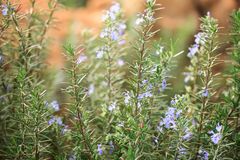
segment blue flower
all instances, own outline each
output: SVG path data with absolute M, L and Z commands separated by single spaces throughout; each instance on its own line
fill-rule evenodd
M 205 89 L 202 94 L 203 97 L 208 97 L 209 93 L 207 89 Z
M 204 45 L 206 41 L 207 36 L 208 37 L 206 33 L 202 32 L 200 32 L 194 36 L 195 38 L 195 43 L 199 45 Z
M 167 85 L 167 81 L 164 79 L 163 78 L 161 85 L 162 90 L 164 91 L 166 89 Z
M 101 59 L 105 53 L 106 52 L 106 48 L 104 47 L 99 48 L 96 52 L 96 57 L 99 59 Z
M 59 111 L 60 109 L 60 107 L 57 101 L 55 100 L 56 101 L 52 101 L 50 104 L 52 108 L 56 111 Z
M 221 129 L 222 131 L 222 126 L 218 123 L 216 127 L 217 132 L 211 131 L 208 133 L 211 134 L 211 139 L 214 144 L 218 144 L 219 142 L 222 138 Z
M 148 92 L 145 92 L 141 94 L 139 94 L 138 99 L 140 100 L 144 98 L 151 97 L 153 96 L 151 92 L 150 91 L 146 91 Z
M 189 48 L 189 52 L 187 56 L 190 58 L 192 58 L 194 55 L 195 57 L 195 55 L 198 51 L 199 45 L 197 44 L 193 44 L 195 45 L 191 45 L 193 46 Z
M 118 66 L 123 66 L 125 64 L 124 60 L 120 59 L 118 59 L 117 62 Z
M 8 7 L 5 5 L 1 5 L 2 11 L 2 15 L 5 16 L 8 14 Z
M 89 95 L 93 94 L 95 89 L 94 84 L 90 84 L 88 88 L 88 95 Z
M 198 153 L 198 157 L 202 160 L 208 160 L 209 159 L 208 156 L 209 158 L 209 153 L 205 150 L 204 149 L 200 149 Z
M 62 123 L 62 118 L 61 117 L 51 116 L 50 120 L 48 122 L 49 125 L 51 125 L 55 123 L 60 126 L 64 126 L 63 121 Z
M 86 61 L 87 60 L 87 56 L 83 55 L 80 55 L 78 58 L 76 63 L 79 65 L 81 63 Z
M 102 155 L 103 154 L 102 145 L 100 144 L 98 144 L 98 148 L 97 148 L 99 156 L 100 155 Z
M 53 116 L 51 116 L 51 118 L 48 122 L 49 125 L 52 125 L 55 121 L 55 117 Z
M 163 129 L 162 130 L 162 126 L 163 126 L 168 129 L 176 129 L 176 121 L 175 121 L 178 117 L 179 119 L 180 113 L 181 115 L 182 110 L 177 110 L 176 108 L 170 107 L 169 106 L 167 113 L 166 111 L 165 116 L 162 120 L 162 121 L 159 122 L 158 129 L 161 133 Z
M 128 91 L 124 93 L 124 102 L 127 106 L 130 102 L 130 100 L 131 98 L 129 94 L 129 91 Z
M 183 137 L 181 138 L 186 141 L 187 141 L 191 139 L 192 138 L 192 134 L 189 130 L 188 127 L 186 130 L 185 128 L 185 133 Z
M 112 111 L 116 109 L 116 102 L 115 102 L 111 104 L 108 108 L 109 111 Z
M 183 147 L 180 147 L 179 150 L 179 154 L 182 155 L 186 155 L 187 153 L 187 149 Z

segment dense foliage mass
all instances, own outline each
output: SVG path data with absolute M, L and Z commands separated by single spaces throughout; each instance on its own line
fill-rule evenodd
M 52 21 L 57 5 L 57 0 L 49 0 L 49 12 L 39 13 L 36 9 L 36 1 L 31 1 L 32 11 L 23 15 L 18 12 L 18 7 L 8 1 L 1 3 L 0 61 L 0 159 L 7 160 L 33 160 L 54 159 L 58 160 L 119 159 L 124 160 L 147 159 L 152 160 L 167 159 L 191 159 L 195 160 L 222 159 L 240 159 L 240 42 L 240 11 L 233 11 L 231 18 L 232 28 L 230 34 L 224 35 L 230 38 L 229 42 L 219 42 L 219 27 L 217 21 L 209 13 L 201 19 L 200 31 L 195 36 L 194 44 L 190 46 L 186 55 L 190 61 L 186 69 L 184 82 L 185 88 L 182 92 L 172 90 L 171 79 L 176 78 L 171 75 L 176 65 L 176 58 L 185 52 L 176 53 L 171 44 L 167 44 L 155 38 L 159 30 L 154 30 L 154 23 L 160 19 L 153 16 L 156 11 L 161 9 L 161 5 L 156 4 L 155 0 L 147 0 L 144 12 L 138 14 L 134 26 L 128 25 L 125 20 L 119 3 L 114 3 L 104 14 L 102 18 L 104 25 L 98 38 L 86 33 L 82 34 L 84 41 L 78 47 L 68 43 L 64 45 L 66 64 L 64 70 L 64 79 L 61 83 L 60 97 L 55 96 L 50 86 L 55 84 L 53 73 L 46 73 L 46 64 L 47 42 L 46 33 Z M 231 58 L 229 61 L 224 62 L 219 58 L 220 54 L 219 48 L 226 45 L 231 46 L 227 50 Z M 218 72 L 214 68 L 225 63 L 230 67 L 226 71 Z M 128 35 L 128 31 L 134 31 L 133 38 Z M 169 91 L 177 94 L 172 97 L 168 96 Z

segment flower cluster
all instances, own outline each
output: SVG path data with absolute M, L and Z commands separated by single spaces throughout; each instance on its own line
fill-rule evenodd
M 1 9 L 2 7 L 1 11 L 3 16 L 7 16 L 8 14 L 8 9 L 7 5 L 1 5 Z
M 105 24 L 106 24 L 106 28 L 104 28 L 100 34 L 100 38 L 104 38 L 111 39 L 113 41 L 117 41 L 122 40 L 121 37 L 122 36 L 124 35 L 126 28 L 126 24 L 122 21 L 118 19 L 121 18 L 121 8 L 119 3 L 116 3 L 112 5 L 108 11 L 106 11 L 106 12 L 102 19 Z
M 208 37 L 207 34 L 208 33 L 200 32 L 194 36 L 195 38 L 195 44 L 194 44 L 189 48 L 189 52 L 187 56 L 190 58 L 193 58 L 199 50 L 200 46 L 205 44 L 205 43 Z
M 177 109 L 173 107 L 169 107 L 166 113 L 165 112 L 165 116 L 162 120 L 161 122 L 160 120 L 158 127 L 157 127 L 160 132 L 164 131 L 163 130 L 163 126 L 164 127 L 167 129 L 176 129 L 177 126 L 176 121 L 179 118 L 182 111 L 183 110 L 177 110 Z

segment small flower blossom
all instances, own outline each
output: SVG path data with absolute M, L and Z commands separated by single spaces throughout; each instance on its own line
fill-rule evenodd
M 77 64 L 79 65 L 81 63 L 86 61 L 87 60 L 87 56 L 83 55 L 80 55 L 77 60 Z
M 195 43 L 199 45 L 204 45 L 206 41 L 207 36 L 206 33 L 202 32 L 200 32 L 194 36 L 195 38 Z
M 126 63 L 121 59 L 118 59 L 117 62 L 118 66 L 122 66 Z
M 161 89 L 164 91 L 165 90 L 167 86 L 167 82 L 166 79 L 163 79 L 161 85 Z
M 64 125 L 62 129 L 61 128 L 61 133 L 64 134 L 69 131 L 70 131 L 69 126 L 68 125 Z
M 128 91 L 124 93 L 124 102 L 127 106 L 130 102 L 130 100 L 131 98 Z
M 56 101 L 52 101 L 50 104 L 52 108 L 56 111 L 59 111 L 60 109 L 60 107 L 57 101 L 55 100 Z
M 62 123 L 62 118 L 61 117 L 51 116 L 51 118 L 48 122 L 49 125 L 51 125 L 55 123 L 60 126 L 64 126 L 63 121 Z
M 222 131 L 222 126 L 218 124 L 217 124 L 216 128 L 217 132 L 211 131 L 208 133 L 211 134 L 211 139 L 214 144 L 218 144 L 219 142 L 222 138 L 221 129 Z
M 148 92 L 145 92 L 141 94 L 139 94 L 138 99 L 140 100 L 144 98 L 151 97 L 153 96 L 151 92 L 150 91 L 146 91 Z
M 114 3 L 110 8 L 107 12 L 106 10 L 106 13 L 103 15 L 102 20 L 102 21 L 106 22 L 105 21 L 111 20 L 110 21 L 116 20 L 117 17 L 121 10 L 120 4 L 118 3 Z
M 189 52 L 187 56 L 190 58 L 192 58 L 194 56 L 196 56 L 194 55 L 198 52 L 199 46 L 198 44 L 194 44 L 193 46 L 189 48 Z
M 192 138 L 192 134 L 189 130 L 188 127 L 186 130 L 185 128 L 185 133 L 183 137 L 181 138 L 186 141 L 187 141 L 191 139 Z
M 121 40 L 120 40 L 118 44 L 120 45 L 120 46 L 125 44 L 126 42 L 127 41 L 123 39 Z
M 102 145 L 100 144 L 98 144 L 98 148 L 97 148 L 99 156 L 100 155 L 102 155 L 103 154 Z
M 180 147 L 179 150 L 179 154 L 182 155 L 186 155 L 187 153 L 187 149 L 183 147 Z
M 106 49 L 105 47 L 102 47 L 96 51 L 96 57 L 99 59 L 103 58 L 104 53 L 105 55 Z
M 209 158 L 208 159 L 209 155 L 209 154 L 206 150 L 200 149 L 198 153 L 198 157 L 202 160 L 208 160 Z
M 7 16 L 8 12 L 8 7 L 5 5 L 1 5 L 2 10 L 0 11 L 2 11 L 2 15 L 5 16 Z
M 176 126 L 176 121 L 175 121 L 178 117 L 179 119 L 180 113 L 183 111 L 181 110 L 177 110 L 176 108 L 170 107 L 169 107 L 167 112 L 165 113 L 165 117 L 160 122 L 158 126 L 158 129 L 161 133 L 163 129 L 162 126 L 163 126 L 168 129 L 175 129 L 177 125 Z
M 202 97 L 208 97 L 209 93 L 207 89 L 205 89 L 202 94 Z
M 108 108 L 109 111 L 112 111 L 116 109 L 116 102 L 115 102 L 111 104 Z
M 95 89 L 94 84 L 90 84 L 88 88 L 88 95 L 92 95 L 93 94 Z

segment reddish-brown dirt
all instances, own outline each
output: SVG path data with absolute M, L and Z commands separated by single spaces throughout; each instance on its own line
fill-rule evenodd
M 53 28 L 48 31 L 47 36 L 53 39 L 49 48 L 49 64 L 56 67 L 61 67 L 64 63 L 61 52 L 62 44 L 63 42 L 70 33 L 73 35 L 79 36 L 83 29 L 89 29 L 93 31 L 93 33 L 98 33 L 101 26 L 101 16 L 104 10 L 108 8 L 113 1 L 111 0 L 88 0 L 87 6 L 83 8 L 72 9 L 60 8 L 57 11 L 54 16 L 57 21 Z M 213 16 L 219 20 L 220 26 L 224 27 L 226 31 L 229 25 L 229 16 L 233 9 L 239 8 L 240 2 L 237 0 L 186 0 L 182 1 L 178 0 L 156 0 L 166 9 L 160 10 L 159 15 L 164 18 L 159 21 L 156 27 L 166 28 L 166 29 L 174 31 L 174 30 L 188 22 L 190 17 L 194 18 L 195 23 L 193 24 L 197 31 L 197 27 L 199 22 L 199 18 L 205 14 L 209 11 Z M 126 14 L 128 16 L 132 16 L 143 9 L 144 0 L 121 0 Z M 21 12 L 29 12 L 29 0 L 12 0 L 16 3 L 21 5 Z M 45 12 L 48 9 L 47 0 L 37 0 L 37 9 Z

